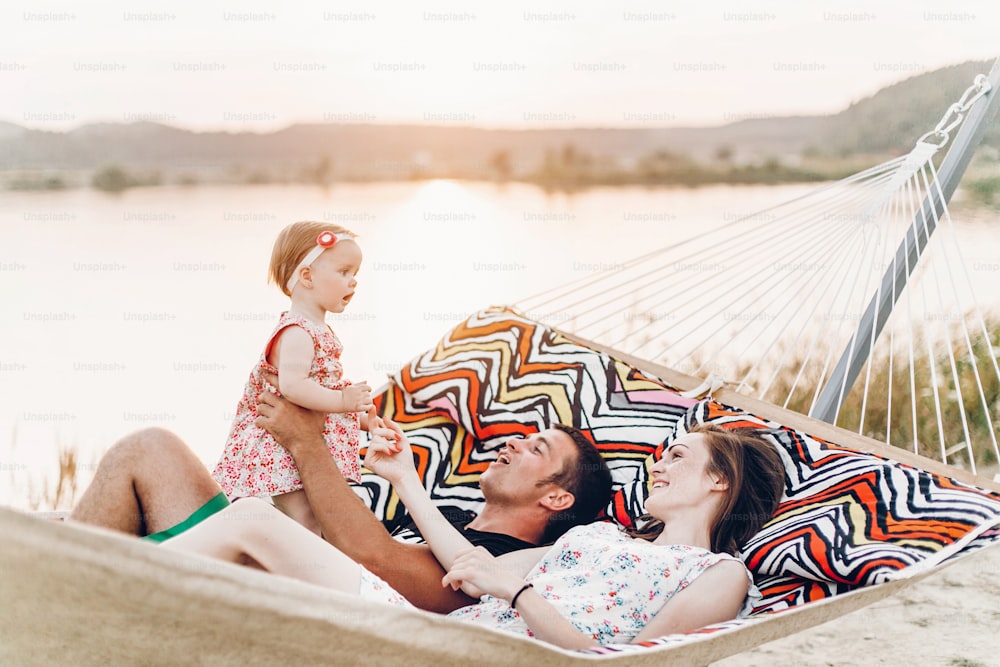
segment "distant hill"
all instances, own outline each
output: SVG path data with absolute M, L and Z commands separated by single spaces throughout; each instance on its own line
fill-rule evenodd
M 631 161 L 658 150 L 704 158 L 724 147 L 750 154 L 775 155 L 799 152 L 823 125 L 824 117 L 747 120 L 720 127 L 702 128 L 492 130 L 463 127 L 326 124 L 320 125 L 298 124 L 269 134 L 209 132 L 199 133 L 152 123 L 86 125 L 64 133 L 30 130 L 7 124 L 0 131 L 0 169 L 34 168 L 88 168 L 111 162 L 140 167 L 162 166 L 167 167 L 319 160 L 327 157 L 338 163 L 390 167 L 393 161 L 406 162 L 431 160 L 469 167 L 482 164 L 499 151 L 507 151 L 516 162 L 537 163 L 547 152 L 573 146 L 580 152 Z
M 979 73 L 988 73 L 992 64 L 988 61 L 972 61 L 915 76 L 885 88 L 870 97 L 858 101 L 845 110 L 827 119 L 824 130 L 813 147 L 825 154 L 849 155 L 871 153 L 901 153 L 909 149 L 920 136 L 934 127 L 951 104 L 955 103 Z M 994 122 L 984 137 L 982 145 L 1000 149 L 1000 122 Z
M 975 73 L 989 71 L 988 62 L 969 62 L 916 76 L 886 88 L 832 116 L 749 119 L 718 127 L 687 128 L 490 130 L 465 127 L 395 125 L 299 124 L 271 133 L 194 132 L 154 123 L 91 124 L 66 132 L 45 132 L 0 121 L 0 170 L 87 172 L 114 164 L 127 171 L 154 173 L 153 179 L 229 180 L 248 182 L 274 180 L 393 179 L 435 175 L 455 175 L 471 177 L 517 177 L 538 172 L 542 165 L 568 159 L 585 165 L 600 164 L 626 169 L 651 158 L 706 163 L 723 159 L 735 165 L 769 162 L 793 163 L 804 155 L 842 158 L 846 156 L 900 154 L 908 150 L 922 133 L 930 129 L 973 79 Z M 993 125 L 985 142 L 1000 149 L 1000 125 Z

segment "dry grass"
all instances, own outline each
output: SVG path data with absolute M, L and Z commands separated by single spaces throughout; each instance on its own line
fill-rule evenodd
M 54 484 L 50 475 L 44 475 L 40 483 L 35 484 L 34 480 L 28 479 L 28 508 L 32 511 L 67 510 L 71 508 L 75 502 L 78 489 L 79 467 L 78 448 L 74 445 L 59 444 L 58 448 L 57 473 Z
M 996 472 L 998 463 L 990 431 L 1000 440 L 1000 382 L 993 357 L 1000 352 L 1000 319 L 988 318 L 986 324 L 991 340 L 987 343 L 985 336 L 973 337 L 971 355 L 957 324 L 951 335 L 955 366 L 945 347 L 930 349 L 923 340 L 915 340 L 911 364 L 909 350 L 897 350 L 891 361 L 887 352 L 875 356 L 864 368 L 843 402 L 836 421 L 839 426 L 969 471 L 973 460 L 979 474 Z M 777 372 L 763 364 L 748 378 L 755 361 L 725 359 L 722 352 L 709 364 L 706 351 L 677 366 L 678 370 L 700 376 L 715 373 L 736 384 L 746 377 L 747 385 L 741 391 L 801 414 L 808 414 L 820 379 L 820 360 L 806 359 L 802 353 L 787 353 L 779 344 L 772 352 L 773 358 L 789 359 Z M 864 394 L 866 378 L 869 388 L 867 400 Z M 978 367 L 978 381 L 973 369 Z M 763 386 L 769 387 L 760 397 Z
M 896 354 L 890 363 L 888 352 L 878 355 L 863 369 L 855 385 L 845 398 L 837 419 L 837 425 L 918 453 L 967 470 L 970 466 L 970 454 L 978 467 L 994 467 L 997 462 L 989 429 L 1000 425 L 1000 379 L 995 371 L 993 356 L 1000 347 L 1000 321 L 991 321 L 986 324 L 992 340 L 974 339 L 971 355 L 963 339 L 956 335 L 952 336 L 955 364 L 953 368 L 947 349 L 931 349 L 922 341 L 915 341 L 912 365 L 908 354 Z M 794 386 L 797 363 L 780 372 L 764 400 L 781 404 L 791 392 L 788 408 L 801 413 L 808 413 L 817 378 L 806 378 Z M 869 396 L 866 403 L 863 388 L 869 375 Z M 979 380 L 973 370 L 974 366 L 979 369 Z M 979 383 L 982 387 L 983 399 L 979 397 Z M 969 433 L 963 424 L 963 412 Z M 910 399 L 916 393 L 916 402 Z

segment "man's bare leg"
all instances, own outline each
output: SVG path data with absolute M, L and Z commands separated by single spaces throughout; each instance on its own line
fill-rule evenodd
M 164 429 L 150 428 L 128 435 L 112 446 L 102 458 L 93 480 L 68 518 L 72 520 L 113 529 L 141 536 L 156 533 L 180 523 L 221 491 L 201 461 L 178 436 Z

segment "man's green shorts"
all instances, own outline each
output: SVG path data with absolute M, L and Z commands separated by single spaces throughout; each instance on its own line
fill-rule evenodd
M 212 498 L 184 520 L 177 524 L 169 528 L 159 532 L 145 536 L 143 539 L 159 543 L 184 532 L 226 507 L 230 504 L 224 493 L 221 492 Z

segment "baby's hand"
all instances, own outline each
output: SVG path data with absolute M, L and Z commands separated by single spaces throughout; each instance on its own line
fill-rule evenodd
M 341 389 L 345 408 L 344 412 L 366 412 L 373 407 L 371 389 L 366 382 L 361 382 Z

